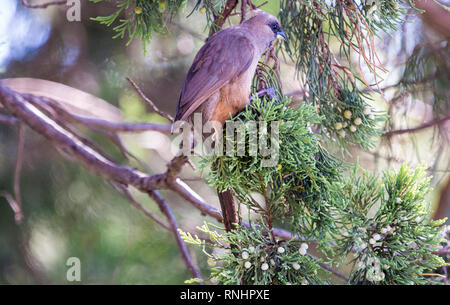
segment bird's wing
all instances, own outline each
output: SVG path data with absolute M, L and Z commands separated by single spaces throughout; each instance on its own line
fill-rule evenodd
M 228 28 L 213 35 L 199 51 L 195 58 L 193 63 L 187 74 L 183 87 L 180 94 L 175 120 L 185 120 L 208 98 L 229 82 L 235 79 L 244 73 L 250 66 L 254 59 L 255 51 L 254 47 L 250 40 L 240 30 Z

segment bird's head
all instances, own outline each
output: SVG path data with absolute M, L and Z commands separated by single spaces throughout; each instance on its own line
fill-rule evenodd
M 280 23 L 277 18 L 270 14 L 259 9 L 251 10 L 251 17 L 244 22 L 243 25 L 249 27 L 257 38 L 265 41 L 269 44 L 276 39 L 287 39 L 286 35 L 282 29 Z

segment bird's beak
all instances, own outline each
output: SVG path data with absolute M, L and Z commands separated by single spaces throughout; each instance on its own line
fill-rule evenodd
M 287 37 L 284 31 L 282 30 L 278 32 L 277 35 L 277 39 L 287 40 Z

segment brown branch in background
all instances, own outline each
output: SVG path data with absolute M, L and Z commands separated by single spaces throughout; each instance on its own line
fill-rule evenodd
M 18 248 L 24 259 L 25 265 L 29 270 L 34 279 L 39 283 L 46 283 L 48 281 L 43 273 L 43 269 L 41 265 L 35 257 L 29 246 L 29 235 L 26 230 L 22 225 L 24 216 L 23 213 L 21 196 L 20 181 L 23 162 L 23 157 L 25 141 L 25 127 L 23 121 L 18 124 L 18 140 L 16 158 L 13 179 L 13 190 L 14 196 L 11 195 L 5 192 L 0 193 L 0 196 L 5 198 L 13 211 L 16 224 L 19 226 L 18 231 L 20 243 L 19 242 Z
M 50 111 L 53 111 L 64 120 L 69 122 L 83 125 L 89 128 L 95 128 L 112 132 L 133 132 L 156 131 L 166 133 L 170 133 L 171 127 L 169 124 L 159 124 L 142 122 L 138 123 L 128 123 L 112 122 L 100 119 L 88 118 L 70 112 L 66 110 L 55 100 L 45 97 L 39 97 L 29 94 L 21 94 L 24 98 L 35 104 L 39 104 L 43 107 L 47 108 L 50 107 Z
M 444 123 L 448 120 L 450 120 L 450 115 L 447 115 L 447 116 L 434 120 L 427 122 L 419 126 L 411 128 L 397 130 L 393 130 L 385 133 L 381 136 L 385 137 L 389 137 L 395 135 L 403 134 L 408 133 L 413 133 L 433 126 L 440 125 Z
M 166 113 L 161 111 L 142 91 L 137 85 L 131 78 L 127 77 L 126 79 L 128 80 L 137 92 L 141 98 L 145 101 L 152 107 L 153 111 L 157 113 L 161 116 L 167 119 L 171 122 L 175 121 L 174 120 L 174 118 L 170 115 Z
M 143 100 L 147 102 L 152 108 L 156 113 L 170 121 L 172 123 L 174 122 L 174 118 L 170 115 L 160 110 L 159 109 L 143 92 L 131 78 L 127 77 L 126 79 L 128 80 Z M 186 158 L 186 159 L 183 164 L 187 162 L 190 166 L 191 168 L 195 170 L 196 169 L 195 165 L 191 161 Z M 167 126 L 170 128 L 170 125 Z
M 108 160 L 96 151 L 87 147 L 71 133 L 60 126 L 54 121 L 34 106 L 29 103 L 19 94 L 0 84 L 0 98 L 2 102 L 9 110 L 13 114 L 27 124 L 31 128 L 46 138 L 55 146 L 68 152 L 86 168 L 91 171 L 109 180 L 113 180 L 128 185 L 132 185 L 141 190 L 145 191 L 167 187 L 164 174 L 149 176 L 142 173 L 132 168 L 116 164 L 112 161 Z
M 439 33 L 446 38 L 450 38 L 450 13 L 433 1 L 425 0 L 416 0 L 414 3 L 416 8 L 426 11 L 424 13 L 418 14 L 424 22 L 434 30 Z
M 175 20 L 170 20 L 170 23 L 181 30 L 189 34 L 193 37 L 199 40 L 204 41 L 208 38 L 207 37 L 191 29 L 180 23 Z
M 252 1 L 245 0 L 241 0 L 241 13 L 240 11 L 241 18 L 240 23 L 243 23 L 246 19 L 247 9 L 247 5 L 249 5 L 249 1 L 250 2 Z
M 331 272 L 331 273 L 344 280 L 347 282 L 349 281 L 349 278 L 345 275 L 339 271 L 323 263 L 319 263 L 320 266 L 325 269 Z M 311 257 L 316 260 L 318 260 L 318 258 L 312 255 L 308 254 Z
M 37 8 L 40 9 L 44 9 L 50 6 L 57 5 L 63 5 L 67 4 L 67 0 L 58 0 L 46 2 L 39 4 L 29 4 L 27 0 L 21 0 L 22 5 L 28 8 L 33 8 L 33 9 Z
M 170 184 L 170 189 L 179 195 L 188 202 L 201 212 L 202 215 L 208 215 L 214 218 L 220 222 L 223 221 L 221 213 L 214 207 L 213 207 L 206 202 L 197 194 L 184 182 L 179 178 L 178 178 Z
M 148 217 L 154 221 L 162 227 L 169 231 L 171 230 L 171 228 L 155 215 L 147 209 L 133 197 L 127 187 L 128 186 L 121 185 L 111 181 L 111 185 L 120 193 L 135 207 L 139 210 L 141 211 Z
M 21 173 L 23 162 L 23 157 L 25 137 L 25 129 L 23 123 L 20 123 L 18 129 L 18 135 L 17 154 L 15 166 L 14 171 L 14 183 L 13 187 L 15 200 L 21 211 L 22 209 L 22 205 L 20 187 L 20 181 Z M 20 221 L 22 220 L 21 218 Z
M 22 204 L 21 200 L 20 183 L 21 172 L 23 161 L 23 156 L 25 137 L 25 132 L 23 123 L 19 122 L 18 124 L 18 140 L 15 167 L 14 166 L 13 185 L 13 190 L 14 196 L 6 192 L 1 192 L 0 197 L 4 197 L 10 206 L 14 213 L 16 223 L 19 225 L 22 223 L 23 219 Z
M 61 127 L 53 120 L 27 101 L 19 94 L 1 85 L 0 86 L 0 98 L 7 109 L 29 125 L 34 130 L 41 134 L 58 147 L 70 152 L 73 156 L 89 170 L 114 182 L 126 185 L 132 185 L 140 190 L 149 194 L 156 202 L 171 224 L 171 230 L 175 235 L 183 257 L 187 265 L 193 276 L 200 278 L 200 273 L 192 263 L 184 243 L 181 239 L 177 231 L 176 222 L 172 212 L 161 196 L 153 190 L 170 187 L 168 182 L 173 182 L 176 176 L 181 169 L 182 165 L 186 162 L 186 158 L 178 158 L 170 164 L 174 168 L 169 168 L 166 174 L 162 174 L 150 176 L 141 173 L 134 169 L 116 164 L 102 156 L 93 149 L 86 147 L 69 131 Z
M 0 124 L 13 125 L 18 125 L 20 124 L 20 120 L 16 118 L 5 115 L 0 113 Z
M 33 95 L 23 94 L 22 96 L 29 102 L 51 118 L 53 120 L 60 126 L 70 133 L 85 145 L 97 152 L 103 157 L 111 162 L 115 162 L 115 160 L 95 143 L 86 137 L 82 135 L 72 126 L 69 123 L 74 121 L 68 112 L 64 111 L 60 112 L 60 108 L 55 107 L 58 103 L 48 98 L 37 97 Z M 106 134 L 109 132 L 105 132 Z
M 216 33 L 217 31 L 221 29 L 225 22 L 237 5 L 238 4 L 238 0 L 227 0 L 223 9 L 220 15 L 219 16 L 215 16 L 214 21 L 212 25 L 210 30 L 209 37 Z
M 21 223 L 23 219 L 23 213 L 21 208 L 17 203 L 11 194 L 10 194 L 6 192 L 1 192 L 0 195 L 0 197 L 3 197 L 8 203 L 14 213 L 15 220 L 17 224 L 21 224 Z
M 130 157 L 137 161 L 142 168 L 146 169 L 149 167 L 129 151 L 123 144 L 121 139 L 117 134 L 118 128 L 110 128 L 110 122 L 96 119 L 85 118 L 74 114 L 65 109 L 56 101 L 47 97 L 38 97 L 31 94 L 22 94 L 23 97 L 50 116 L 50 117 L 67 130 L 72 133 L 81 141 L 86 145 L 98 151 L 107 159 L 112 161 L 113 159 L 109 156 L 92 141 L 82 136 L 73 128 L 68 123 L 79 124 L 87 127 L 92 131 L 97 132 L 105 136 L 118 147 L 128 161 Z M 136 124 L 122 123 L 118 123 L 120 124 L 115 126 L 132 126 Z M 136 123 L 139 124 L 144 124 L 148 126 L 147 123 Z M 169 125 L 160 125 L 165 126 L 169 129 Z
M 72 116 L 81 124 L 84 124 L 89 127 L 96 128 L 94 127 L 113 132 L 129 132 L 133 133 L 137 132 L 154 131 L 165 133 L 170 133 L 172 127 L 168 124 L 161 124 L 141 122 L 142 123 L 121 123 L 111 122 L 104 120 L 87 118 L 75 115 Z
M 161 211 L 166 217 L 170 224 L 171 230 L 174 235 L 179 248 L 183 259 L 188 269 L 191 273 L 194 278 L 202 279 L 200 272 L 197 267 L 193 264 L 185 242 L 183 240 L 180 235 L 178 231 L 178 226 L 174 214 L 165 200 L 157 191 L 149 191 L 148 193 L 151 198 L 156 202 L 159 207 Z

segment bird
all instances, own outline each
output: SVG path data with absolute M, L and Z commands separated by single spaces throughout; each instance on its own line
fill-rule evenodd
M 174 122 L 185 121 L 192 123 L 193 113 L 201 113 L 203 124 L 209 121 L 212 122 L 215 130 L 223 126 L 226 121 L 242 110 L 250 103 L 251 85 L 258 63 L 266 50 L 271 46 L 275 39 L 286 39 L 286 35 L 276 17 L 259 9 L 254 9 L 250 18 L 238 25 L 228 27 L 217 32 L 209 38 L 197 53 L 184 81 L 179 97 Z
M 221 129 L 227 120 L 243 109 L 250 103 L 251 85 L 258 63 L 265 52 L 272 44 L 274 40 L 281 38 L 286 39 L 286 35 L 281 28 L 280 23 L 274 16 L 261 10 L 257 9 L 252 11 L 253 16 L 238 25 L 225 28 L 213 34 L 199 50 L 188 72 L 179 96 L 173 127 L 177 122 L 184 121 L 192 124 L 194 113 L 201 113 L 203 126 L 209 121 L 214 130 L 216 142 L 220 144 Z M 226 231 L 229 232 L 235 228 L 233 224 L 238 223 L 232 189 L 222 190 L 217 189 L 221 210 Z M 208 137 L 208 133 L 203 133 L 202 137 Z M 190 142 L 193 148 L 194 142 Z

